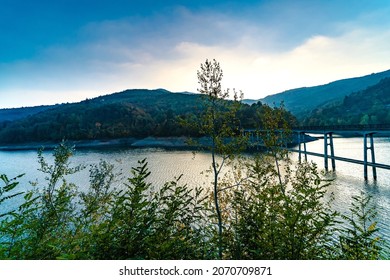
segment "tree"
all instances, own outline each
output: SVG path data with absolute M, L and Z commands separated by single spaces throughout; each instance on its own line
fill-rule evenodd
M 211 153 L 212 161 L 211 167 L 213 176 L 213 197 L 218 226 L 218 256 L 222 259 L 223 248 L 222 241 L 223 225 L 222 216 L 219 198 L 219 179 L 224 166 L 233 159 L 236 154 L 241 152 L 245 146 L 245 138 L 242 133 L 239 120 L 237 116 L 238 111 L 241 105 L 239 101 L 243 97 L 242 93 L 239 94 L 233 89 L 233 101 L 228 101 L 230 94 L 230 90 L 223 91 L 221 84 L 223 73 L 219 63 L 215 59 L 211 61 L 206 60 L 197 73 L 199 86 L 200 84 L 199 92 L 204 95 L 204 110 L 199 129 L 202 134 L 207 135 L 210 139 L 209 148 Z
M 263 143 L 271 157 L 274 158 L 276 168 L 280 186 L 283 194 L 285 192 L 284 185 L 285 185 L 282 181 L 282 176 L 280 168 L 280 160 L 288 161 L 288 155 L 286 147 L 287 143 L 290 141 L 291 133 L 290 125 L 291 121 L 288 120 L 289 116 L 285 110 L 282 102 L 280 108 L 272 108 L 264 105 L 264 112 L 262 116 L 263 120 L 263 131 L 260 131 L 261 136 Z

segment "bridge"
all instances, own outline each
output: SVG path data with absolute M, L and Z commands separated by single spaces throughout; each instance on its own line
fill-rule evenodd
M 369 125 L 343 125 L 321 126 L 301 126 L 291 128 L 295 132 L 302 132 L 315 134 L 319 134 L 324 133 L 330 131 L 342 135 L 362 135 L 367 132 L 374 133 L 380 135 L 390 135 L 390 124 L 371 124 Z
M 299 154 L 299 162 L 301 162 L 303 155 L 306 162 L 308 155 L 320 157 L 324 157 L 324 167 L 327 172 L 329 169 L 329 161 L 331 162 L 332 170 L 336 171 L 336 161 L 342 161 L 356 164 L 363 165 L 364 169 L 364 179 L 368 181 L 368 168 L 371 167 L 372 171 L 373 179 L 377 180 L 376 168 L 390 170 L 390 165 L 382 164 L 375 161 L 374 135 L 379 136 L 390 136 L 390 124 L 376 124 L 374 125 L 345 125 L 323 126 L 304 126 L 292 128 L 292 132 L 297 135 L 297 142 L 298 149 L 289 148 L 288 150 Z M 348 136 L 358 136 L 364 138 L 363 151 L 363 160 L 354 159 L 336 156 L 334 152 L 334 143 L 333 139 L 335 135 Z M 308 134 L 321 135 L 315 138 L 324 140 L 324 153 L 318 153 L 307 151 L 305 138 Z M 247 133 L 254 133 L 254 130 L 248 130 Z M 279 133 L 283 133 L 280 129 Z M 257 132 L 257 139 L 259 137 Z

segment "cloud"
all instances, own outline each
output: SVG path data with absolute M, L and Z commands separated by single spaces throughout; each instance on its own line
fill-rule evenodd
M 1 81 L 0 95 L 10 94 L 16 96 L 26 104 L 55 103 L 80 100 L 129 88 L 164 88 L 174 91 L 196 91 L 197 87 L 196 71 L 206 58 L 219 60 L 224 71 L 224 87 L 234 88 L 243 90 L 246 98 L 259 98 L 285 90 L 297 87 L 317 85 L 339 79 L 368 74 L 390 68 L 390 51 L 387 47 L 390 40 L 390 32 L 386 25 L 365 25 L 366 21 L 374 16 L 367 16 L 365 20 L 348 21 L 331 23 L 334 32 L 314 32 L 310 30 L 300 31 L 300 26 L 284 28 L 288 24 L 268 25 L 266 20 L 207 10 L 199 12 L 193 12 L 184 8 L 179 8 L 170 13 L 146 18 L 134 17 L 85 24 L 72 44 L 52 46 L 47 48 L 33 60 L 0 65 Z M 293 39 L 283 37 L 287 32 L 294 33 Z

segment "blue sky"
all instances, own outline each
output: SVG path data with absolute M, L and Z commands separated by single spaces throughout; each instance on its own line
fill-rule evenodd
M 344 78 L 359 76 L 390 69 L 390 1 L 370 0 L 348 1 L 322 0 L 225 1 L 212 1 L 92 0 L 0 0 L 0 108 L 15 107 L 78 101 L 130 88 L 165 88 L 172 91 L 197 91 L 196 71 L 205 59 L 218 59 L 224 71 L 223 87 L 243 90 L 245 98 L 259 99 L 267 95 L 298 87 L 318 85 Z

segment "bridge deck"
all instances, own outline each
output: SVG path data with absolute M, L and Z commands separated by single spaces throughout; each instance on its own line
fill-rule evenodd
M 355 134 L 360 135 L 364 134 L 368 132 L 373 133 L 390 135 L 390 124 L 376 124 L 374 125 L 344 125 L 322 126 L 304 126 L 296 127 L 292 128 L 293 131 L 306 133 L 321 134 L 327 132 L 331 132 L 343 134 Z
M 390 170 L 390 165 L 383 164 L 375 162 L 374 140 L 373 135 L 390 137 L 390 124 L 381 124 L 379 125 L 351 125 L 321 126 L 305 126 L 292 128 L 292 130 L 297 137 L 297 145 L 299 145 L 299 150 L 291 148 L 287 150 L 299 153 L 299 160 L 301 160 L 301 154 L 315 156 L 324 158 L 325 169 L 328 170 L 328 160 L 331 160 L 333 170 L 335 170 L 335 161 L 342 161 L 357 164 L 364 165 L 364 177 L 366 181 L 368 177 L 368 166 L 372 167 L 373 177 L 375 181 L 377 178 L 376 168 Z M 345 137 L 358 136 L 364 136 L 364 142 L 363 151 L 364 153 L 364 160 L 360 160 L 335 156 L 334 153 L 334 146 L 333 137 L 338 134 Z M 310 152 L 306 150 L 306 141 L 303 137 L 308 134 L 322 134 L 324 141 L 324 154 L 320 153 Z M 244 133 L 248 133 L 252 136 L 258 139 L 261 134 L 268 131 L 256 130 L 245 130 Z M 370 150 L 372 162 L 368 162 L 368 156 Z M 273 130 L 283 135 L 284 130 Z M 304 150 L 301 150 L 301 144 L 304 144 Z M 316 136 L 317 139 L 322 138 Z
M 351 163 L 370 166 L 388 170 L 390 170 L 390 166 L 388 165 L 377 163 L 365 162 L 361 160 L 347 158 L 335 156 L 328 155 L 327 158 Z M 289 151 L 294 152 L 310 155 L 324 158 L 325 157 L 324 154 L 317 153 L 313 152 L 305 151 L 301 151 L 294 149 L 288 149 Z

